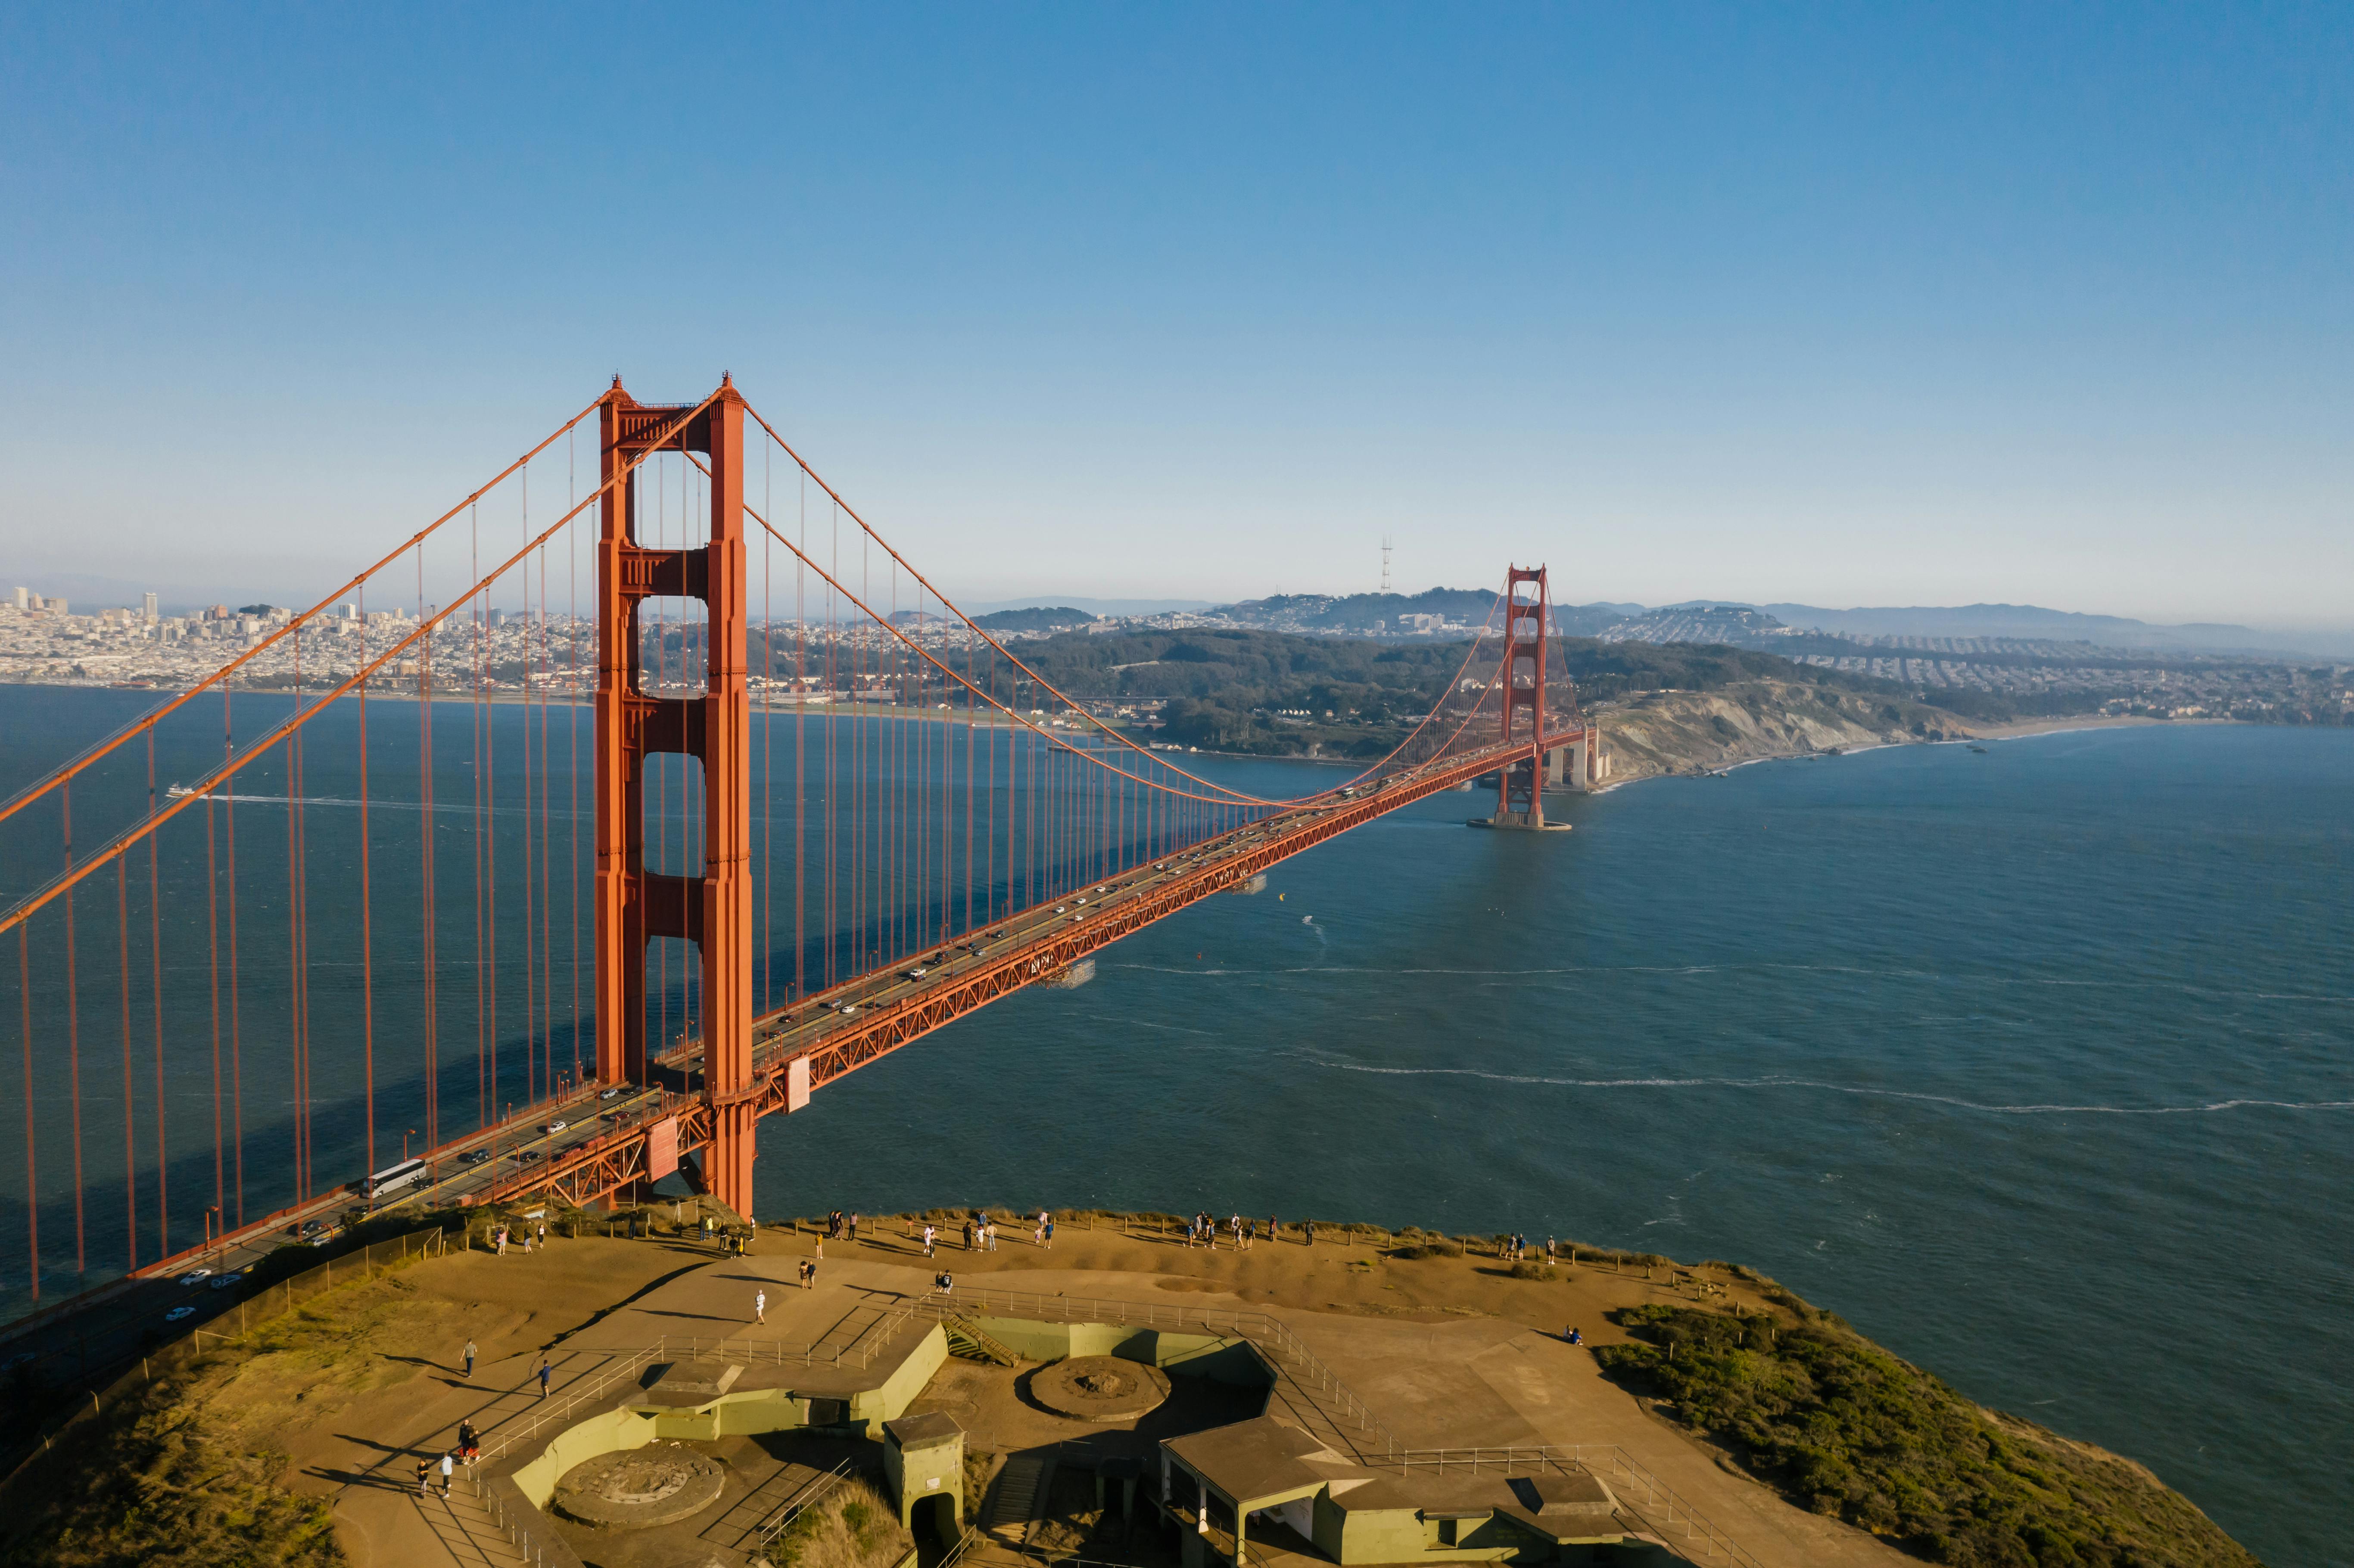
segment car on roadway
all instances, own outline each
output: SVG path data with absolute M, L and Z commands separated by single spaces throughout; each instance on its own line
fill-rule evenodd
M 211 1277 L 213 1271 L 207 1267 L 199 1267 L 179 1276 L 176 1282 L 183 1286 L 194 1286 Z
M 1066 913 L 1067 909 L 1067 906 L 1057 906 L 1054 912 L 1058 915 Z
M 540 1150 L 525 1150 L 515 1156 L 517 1162 L 526 1164 L 539 1162 L 544 1157 Z
M 329 1227 L 326 1220 L 313 1219 L 303 1223 L 301 1226 L 299 1234 L 301 1238 L 306 1241 L 317 1238 L 324 1234 Z
M 216 1290 L 232 1288 L 242 1284 L 246 1278 L 246 1271 L 241 1269 L 222 1274 L 213 1279 L 209 1287 Z
M 31 1366 L 40 1359 L 37 1352 L 26 1351 L 14 1355 L 0 1362 L 0 1374 L 16 1372 L 19 1369 Z
M 551 1136 L 567 1129 L 569 1124 L 565 1119 L 557 1118 L 545 1124 L 541 1129 L 544 1134 Z
M 164 1315 L 164 1320 L 168 1322 L 175 1322 L 183 1320 L 196 1314 L 196 1309 L 194 1306 L 183 1305 L 173 1308 Z
M 917 966 L 903 971 L 903 978 L 911 980 L 917 980 L 924 978 L 929 971 L 925 967 Z
M 838 1012 L 840 1016 L 846 1019 L 856 1016 L 859 1008 L 854 1004 L 845 1003 L 839 1007 Z
M 601 1101 L 609 1101 L 619 1097 L 623 1092 L 620 1086 L 605 1087 L 597 1097 Z
M 491 1160 L 493 1156 L 491 1150 L 479 1148 L 462 1152 L 458 1158 L 461 1164 L 471 1166 L 479 1165 Z

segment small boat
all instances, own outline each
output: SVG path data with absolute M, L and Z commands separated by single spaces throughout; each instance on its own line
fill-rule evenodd
M 170 798 L 184 798 L 196 792 L 188 787 L 175 782 L 167 787 L 165 793 Z
M 1987 754 L 1987 748 L 1979 746 L 1972 745 L 1968 748 L 1971 752 L 1982 755 Z

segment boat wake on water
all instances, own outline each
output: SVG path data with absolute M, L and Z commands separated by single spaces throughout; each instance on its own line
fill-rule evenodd
M 1303 1049 L 1290 1053 L 1295 1058 L 1333 1070 L 1396 1076 L 1457 1076 L 1518 1085 L 1606 1089 L 1804 1089 L 1860 1097 L 1908 1100 L 1995 1115 L 2069 1115 L 2158 1116 L 2211 1114 L 2246 1109 L 2321 1112 L 2354 1111 L 2354 1101 L 2293 1101 L 2240 1098 L 2182 1105 L 2122 1106 L 2091 1104 L 1994 1104 L 1924 1092 L 1847 1085 L 1792 1077 L 1643 1077 L 1592 1079 L 1493 1073 L 1474 1068 L 1392 1067 L 1347 1061 Z

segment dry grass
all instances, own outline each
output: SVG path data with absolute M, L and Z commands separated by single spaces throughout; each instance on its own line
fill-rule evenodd
M 62 1484 L 38 1489 L 9 1526 L 0 1563 L 98 1568 L 139 1564 L 307 1568 L 345 1563 L 325 1502 L 296 1494 L 281 1483 L 291 1461 L 276 1445 L 290 1426 L 325 1420 L 370 1393 L 407 1381 L 414 1369 L 374 1352 L 374 1345 L 447 1334 L 454 1306 L 419 1292 L 406 1274 L 323 1294 L 289 1314 L 258 1326 L 245 1344 L 206 1355 L 178 1375 L 160 1380 L 103 1420 L 76 1429 L 72 1470 Z
M 875 1488 L 863 1479 L 852 1478 L 837 1486 L 820 1502 L 801 1511 L 769 1546 L 767 1561 L 778 1568 L 887 1568 L 903 1557 L 914 1542 L 911 1534 L 898 1524 L 895 1509 Z

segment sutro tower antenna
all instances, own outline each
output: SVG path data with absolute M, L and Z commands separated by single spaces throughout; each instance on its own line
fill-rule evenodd
M 1391 559 L 1393 544 L 1391 536 L 1385 535 L 1382 542 L 1382 564 L 1380 591 L 1385 595 L 1391 592 Z

